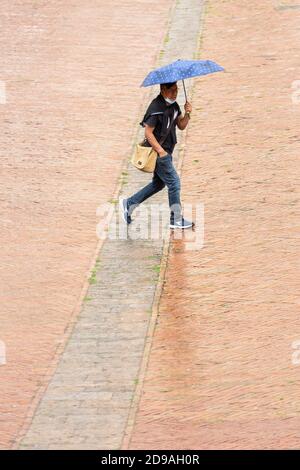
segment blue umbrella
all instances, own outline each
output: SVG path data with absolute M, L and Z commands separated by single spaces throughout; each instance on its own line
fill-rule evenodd
M 185 98 L 187 99 L 186 94 L 184 79 L 208 74 L 213 73 L 220 71 L 224 71 L 224 68 L 220 66 L 216 63 L 210 60 L 183 60 L 179 59 L 172 63 L 154 70 L 148 74 L 141 85 L 143 87 L 171 82 L 175 82 L 179 80 L 183 81 L 184 90 L 185 94 Z

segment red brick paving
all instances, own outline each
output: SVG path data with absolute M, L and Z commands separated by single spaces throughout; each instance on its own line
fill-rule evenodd
M 201 57 L 215 60 L 226 68 L 226 73 L 196 80 L 192 101 L 194 108 L 188 133 L 182 174 L 183 198 L 185 202 L 205 202 L 205 247 L 199 251 L 186 251 L 184 241 L 177 240 L 172 243 L 158 325 L 155 331 L 144 388 L 130 445 L 130 449 L 201 449 L 300 448 L 299 366 L 292 364 L 292 342 L 300 339 L 299 314 L 299 140 L 300 106 L 292 103 L 292 81 L 300 79 L 299 58 L 300 29 L 299 20 L 300 10 L 277 7 L 298 2 L 229 1 L 215 0 L 209 2 L 205 21 Z
M 141 112 L 144 96 L 139 86 L 146 72 L 154 65 L 168 18 L 171 0 L 97 2 L 92 0 L 67 2 L 10 2 L 3 0 L 2 5 L 2 21 L 0 35 L 2 62 L 1 80 L 6 84 L 7 102 L 1 105 L 2 126 L 1 139 L 1 193 L 0 198 L 2 226 L 0 235 L 1 249 L 0 261 L 2 293 L 0 320 L 0 340 L 5 342 L 7 350 L 7 365 L 0 367 L 0 448 L 8 448 L 14 443 L 28 413 L 32 414 L 39 397 L 38 393 L 46 385 L 56 359 L 56 352 L 63 349 L 67 331 L 76 315 L 98 241 L 96 234 L 96 208 L 111 198 L 118 183 L 119 173 L 131 147 L 131 141 Z

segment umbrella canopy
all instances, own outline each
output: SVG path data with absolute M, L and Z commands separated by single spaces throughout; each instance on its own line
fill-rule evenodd
M 224 68 L 220 66 L 216 63 L 210 60 L 182 60 L 178 59 L 178 60 L 168 65 L 159 68 L 154 70 L 148 74 L 141 85 L 143 87 L 171 82 L 175 82 L 179 80 L 183 80 L 187 78 L 204 75 L 220 71 L 224 71 Z

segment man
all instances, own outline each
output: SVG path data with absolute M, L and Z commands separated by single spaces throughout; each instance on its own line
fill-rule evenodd
M 179 228 L 184 229 L 192 227 L 194 223 L 184 219 L 181 212 L 180 191 L 180 179 L 173 164 L 173 160 L 172 153 L 177 142 L 176 135 L 176 126 L 181 130 L 185 129 L 189 121 L 192 107 L 188 101 L 184 104 L 185 112 L 184 117 L 176 100 L 178 91 L 177 82 L 160 84 L 160 93 L 150 104 L 140 125 L 145 126 L 145 146 L 152 146 L 158 155 L 152 181 L 146 186 L 130 197 L 126 199 L 120 198 L 120 207 L 123 213 L 123 218 L 129 224 L 132 222 L 131 215 L 134 209 L 142 202 L 167 186 L 170 210 L 170 228 Z M 165 135 L 165 139 L 161 145 L 159 142 Z

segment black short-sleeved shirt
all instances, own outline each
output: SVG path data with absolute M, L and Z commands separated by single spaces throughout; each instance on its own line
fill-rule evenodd
M 150 126 L 155 128 L 153 132 L 154 135 L 158 141 L 166 134 L 170 124 L 172 126 L 170 131 L 166 139 L 161 145 L 166 152 L 172 154 L 172 153 L 177 142 L 176 133 L 176 125 L 177 117 L 182 114 L 180 107 L 177 102 L 173 103 L 172 105 L 168 105 L 161 93 L 150 105 L 144 119 L 141 124 L 144 125 L 146 124 Z M 153 113 L 150 111 L 157 111 Z M 149 117 L 149 111 L 151 114 Z

